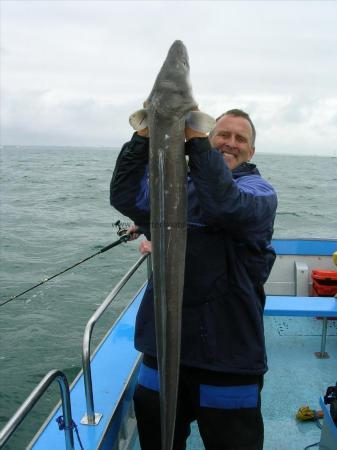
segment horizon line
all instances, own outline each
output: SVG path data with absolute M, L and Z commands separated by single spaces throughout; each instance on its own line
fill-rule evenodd
M 4 147 L 11 148 L 20 148 L 24 147 L 31 148 L 35 147 L 36 148 L 58 148 L 62 149 L 66 148 L 81 149 L 93 149 L 91 148 L 100 149 L 116 149 L 120 150 L 122 146 L 102 145 L 73 145 L 61 144 L 63 145 L 56 144 L 52 145 L 52 144 L 0 144 L 0 150 L 6 148 Z M 304 154 L 300 153 L 281 152 L 277 151 L 275 152 L 267 151 L 257 151 L 253 156 L 264 155 L 277 155 L 300 156 L 309 156 L 318 157 L 333 158 L 337 158 L 337 151 L 336 149 L 335 154 L 331 154 L 325 155 L 314 153 L 308 153 Z

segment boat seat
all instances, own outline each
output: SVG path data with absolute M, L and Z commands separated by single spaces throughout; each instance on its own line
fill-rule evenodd
M 288 316 L 317 317 L 315 316 L 326 317 L 337 316 L 337 298 L 333 297 L 313 297 L 291 296 L 267 296 L 265 305 L 264 314 L 270 316 Z
M 325 350 L 327 330 L 327 322 L 329 318 L 337 316 L 337 298 L 333 297 L 312 297 L 290 296 L 266 296 L 266 302 L 264 312 L 265 316 L 287 316 L 310 317 L 321 317 L 323 321 L 321 341 L 321 352 L 315 352 L 316 357 L 321 358 L 328 358 L 329 356 Z

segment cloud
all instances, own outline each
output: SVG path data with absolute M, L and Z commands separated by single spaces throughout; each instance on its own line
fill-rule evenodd
M 122 102 L 120 98 L 113 102 L 101 102 L 89 97 L 78 98 L 68 97 L 66 93 L 44 90 L 21 92 L 19 96 L 6 97 L 3 115 L 3 143 L 15 145 L 63 145 L 86 146 L 119 146 L 131 136 L 132 130 L 127 121 L 130 113 L 138 109 L 142 101 L 141 96 Z M 221 100 L 216 96 L 199 98 L 200 108 L 216 116 L 231 108 L 240 107 L 250 114 L 257 128 L 257 151 L 264 152 L 290 153 L 310 155 L 317 154 L 335 155 L 337 139 L 336 117 L 337 101 L 333 102 L 328 100 L 293 98 L 278 96 L 225 96 Z
M 3 143 L 38 144 L 118 145 L 129 136 L 128 115 L 141 105 L 149 92 L 170 44 L 178 38 L 185 42 L 189 51 L 193 89 L 201 108 L 215 116 L 232 107 L 241 107 L 250 113 L 258 128 L 258 144 L 271 151 L 282 146 L 283 151 L 293 151 L 292 142 L 299 140 L 298 146 L 313 153 L 317 147 L 315 134 L 323 136 L 325 150 L 334 147 L 336 115 L 336 87 L 337 59 L 333 57 L 337 42 L 337 4 L 333 2 L 190 2 L 132 1 L 127 2 L 87 1 L 27 1 L 4 2 L 2 6 L 2 93 L 1 106 Z
M 63 94 L 50 91 L 23 91 L 17 96 L 12 95 L 4 100 L 2 142 L 8 145 L 73 145 L 84 146 L 88 145 L 109 146 L 120 145 L 123 141 L 132 131 L 128 123 L 128 118 L 131 112 L 137 109 L 138 104 L 134 102 L 117 103 L 101 103 L 89 97 L 85 98 L 66 98 Z

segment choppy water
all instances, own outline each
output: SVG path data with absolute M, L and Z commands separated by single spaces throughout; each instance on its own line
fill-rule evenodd
M 121 216 L 109 206 L 109 184 L 118 150 L 105 148 L 81 148 L 5 147 L 1 150 L 0 208 L 1 212 L 0 226 L 1 240 L 0 302 L 91 254 L 117 238 L 112 224 Z M 118 247 L 84 264 L 5 306 L 0 309 L 0 429 L 35 386 L 48 371 L 55 368 L 64 370 L 71 381 L 81 367 L 81 342 L 86 322 L 123 274 L 139 258 L 136 241 Z M 279 204 L 274 237 L 316 237 L 337 238 L 336 194 L 337 190 L 337 158 L 329 158 L 276 155 L 257 155 L 255 160 L 263 176 L 273 184 L 278 192 Z M 6 448 L 18 450 L 22 448 L 39 425 L 42 417 L 53 406 L 58 395 L 57 387 L 52 387 L 44 400 L 39 403 Z M 123 308 L 133 292 L 146 277 L 145 266 L 131 285 L 126 287 L 95 329 L 94 343 L 98 340 Z

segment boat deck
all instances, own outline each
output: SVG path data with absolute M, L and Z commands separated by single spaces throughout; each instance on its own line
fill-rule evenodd
M 316 410 L 320 409 L 319 397 L 325 394 L 328 386 L 335 385 L 337 378 L 337 321 L 328 321 L 327 349 L 330 359 L 317 359 L 313 353 L 320 350 L 320 339 L 322 328 L 322 322 L 313 318 L 279 317 L 265 317 L 266 340 L 269 370 L 266 375 L 262 398 L 263 412 L 265 424 L 265 450 L 300 450 L 320 440 L 320 430 L 314 422 L 298 422 L 295 418 L 296 411 L 302 406 L 307 405 Z
M 331 357 L 327 359 L 316 359 L 315 352 L 321 351 L 322 321 L 311 316 L 313 313 L 327 317 L 337 315 L 335 298 L 308 298 L 310 290 L 309 274 L 313 267 L 331 268 L 330 256 L 321 256 L 322 251 L 316 248 L 320 241 L 313 241 L 315 248 L 311 248 L 311 255 L 306 258 L 300 248 L 296 249 L 300 256 L 285 253 L 278 249 L 281 254 L 275 264 L 276 268 L 268 283 L 268 293 L 271 297 L 267 298 L 264 320 L 269 370 L 266 375 L 262 397 L 262 407 L 265 426 L 265 441 L 264 450 L 300 450 L 319 441 L 321 432 L 314 422 L 297 422 L 295 415 L 299 408 L 306 405 L 315 410 L 320 409 L 319 400 L 325 393 L 328 386 L 335 385 L 337 380 L 337 320 L 328 320 L 326 350 Z M 114 448 L 111 443 L 119 441 L 119 448 L 136 450 L 140 449 L 138 441 L 134 444 L 136 425 L 132 408 L 132 393 L 137 377 L 136 362 L 139 356 L 133 346 L 134 318 L 144 291 L 143 287 L 102 342 L 91 363 L 94 383 L 95 410 L 104 414 L 97 427 L 82 425 L 81 420 L 86 409 L 84 395 L 83 376 L 79 376 L 72 389 L 72 418 L 77 423 L 84 448 Z M 34 450 L 50 448 L 57 450 L 64 447 L 64 433 L 59 431 L 54 419 L 62 413 L 59 408 L 51 414 L 51 419 L 44 427 L 44 432 L 33 439 L 32 446 Z M 192 427 L 193 432 L 188 440 L 187 450 L 204 450 L 195 422 Z M 332 247 L 326 250 L 330 255 Z M 77 441 L 74 448 L 80 448 Z
M 320 410 L 319 397 L 325 394 L 327 387 L 336 383 L 337 379 L 337 321 L 328 321 L 327 349 L 330 359 L 317 359 L 313 353 L 320 350 L 320 340 L 322 329 L 322 323 L 314 318 L 282 317 L 264 317 L 269 370 L 266 374 L 264 388 L 262 392 L 262 405 L 265 428 L 265 441 L 264 450 L 300 450 L 319 441 L 321 432 L 314 422 L 298 422 L 295 417 L 297 411 L 301 406 L 308 405 L 311 409 Z M 187 450 L 203 450 L 204 446 L 198 432 L 197 424 L 195 422 L 192 427 L 192 433 L 188 440 Z M 138 442 L 133 450 L 140 450 Z

